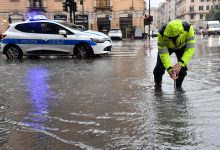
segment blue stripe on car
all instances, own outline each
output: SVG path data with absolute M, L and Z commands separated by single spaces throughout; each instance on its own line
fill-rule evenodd
M 36 44 L 51 45 L 75 45 L 79 43 L 86 43 L 90 45 L 91 46 L 97 45 L 96 44 L 96 43 L 92 41 L 88 40 L 49 40 L 33 39 L 4 39 L 3 38 L 2 43 L 7 44 L 13 43 L 14 44 Z

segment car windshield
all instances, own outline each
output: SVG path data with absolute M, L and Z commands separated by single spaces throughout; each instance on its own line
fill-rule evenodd
M 76 25 L 72 23 L 65 22 L 61 22 L 63 23 L 59 23 L 69 28 L 80 31 L 85 31 L 86 29 L 82 26 Z
M 220 24 L 210 24 L 208 25 L 212 28 L 220 28 Z

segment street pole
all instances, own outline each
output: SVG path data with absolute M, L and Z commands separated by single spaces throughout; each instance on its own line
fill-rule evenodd
M 73 21 L 75 25 L 76 23 L 76 19 L 75 10 L 72 10 L 73 14 Z M 73 3 L 74 6 L 75 0 L 73 0 L 72 4 Z
M 76 15 L 74 10 L 73 12 L 74 20 L 74 24 L 76 24 Z
M 84 24 L 84 4 L 83 0 L 82 1 L 82 6 L 83 18 L 83 27 L 85 27 Z
M 150 42 L 150 23 L 149 25 L 149 31 L 148 29 L 149 40 Z M 150 9 L 151 11 L 150 6 L 150 0 L 149 1 L 149 18 L 151 14 L 150 13 Z
M 72 8 L 70 7 L 69 6 L 70 10 L 69 12 L 70 16 L 70 22 L 72 23 L 73 22 L 72 13 Z

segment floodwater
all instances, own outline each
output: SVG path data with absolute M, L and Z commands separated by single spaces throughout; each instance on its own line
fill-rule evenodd
M 162 90 L 155 92 L 152 72 L 156 62 L 157 53 L 156 38 L 152 39 L 151 42 L 139 40 L 133 41 L 114 41 L 113 50 L 112 54 L 85 60 L 78 60 L 67 57 L 57 58 L 56 57 L 33 59 L 25 58 L 20 61 L 7 61 L 4 55 L 0 55 L 0 150 L 88 150 L 97 149 L 110 150 L 114 149 L 127 150 L 165 150 L 169 149 L 182 150 L 190 149 L 209 150 L 215 150 L 220 149 L 220 100 L 220 37 L 203 37 L 197 36 L 196 52 L 188 67 L 188 75 L 183 84 L 183 91 L 175 91 L 173 82 L 166 73 L 164 76 Z M 171 58 L 175 62 L 175 55 Z

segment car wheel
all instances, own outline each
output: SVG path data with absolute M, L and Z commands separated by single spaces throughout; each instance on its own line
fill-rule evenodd
M 90 48 L 86 45 L 82 44 L 77 46 L 76 45 L 75 54 L 77 58 L 87 58 L 91 57 L 92 54 Z
M 5 53 L 7 58 L 10 59 L 21 59 L 23 56 L 23 54 L 20 48 L 16 46 L 12 45 L 14 46 L 10 46 L 6 49 Z

